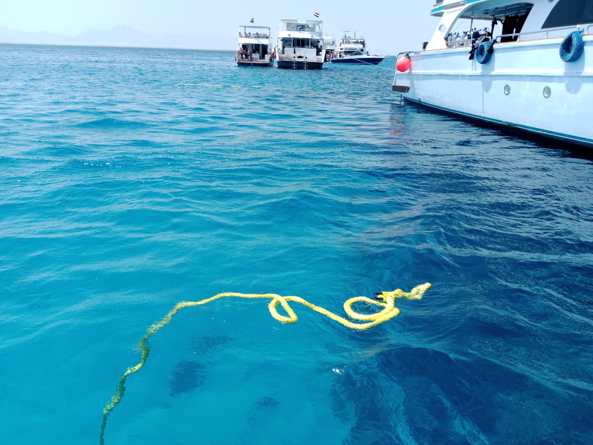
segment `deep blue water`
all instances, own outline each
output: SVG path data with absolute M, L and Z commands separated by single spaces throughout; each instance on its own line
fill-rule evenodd
M 214 445 L 301 444 L 389 445 L 394 444 L 593 444 L 593 161 L 558 144 L 536 143 L 410 107 L 398 107 L 390 90 L 392 60 L 376 68 L 332 66 L 318 73 L 235 68 L 231 54 L 191 51 L 0 46 L 0 435 L 4 444 L 97 444 L 102 407 L 112 395 L 120 373 L 137 360 L 136 343 L 146 329 L 180 299 L 207 297 L 220 291 L 271 292 L 301 295 L 339 312 L 346 297 L 432 281 L 434 287 L 422 302 L 402 302 L 400 318 L 369 333 L 352 333 L 298 307 L 301 323 L 287 327 L 270 320 L 265 303 L 222 302 L 185 313 L 155 339 L 151 359 L 142 373 L 130 379 L 127 396 L 111 418 L 105 444 L 210 444 Z

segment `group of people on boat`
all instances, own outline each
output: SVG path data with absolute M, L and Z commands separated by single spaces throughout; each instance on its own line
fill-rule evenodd
M 491 32 L 486 28 L 481 29 L 473 28 L 470 30 L 462 32 L 448 33 L 445 37 L 447 44 L 447 48 L 453 48 L 468 47 L 473 46 L 476 42 L 485 38 L 491 38 L 492 36 Z
M 262 44 L 261 53 L 260 48 L 256 45 L 242 45 L 238 52 L 239 59 L 245 61 L 251 61 L 261 59 L 267 55 L 268 55 L 268 48 Z M 275 59 L 275 49 L 273 49 L 270 55 L 270 59 L 273 60 Z
M 254 33 L 248 32 L 244 32 L 246 33 L 240 33 L 241 37 L 250 38 L 267 38 L 270 36 L 267 34 L 260 33 L 256 32 Z

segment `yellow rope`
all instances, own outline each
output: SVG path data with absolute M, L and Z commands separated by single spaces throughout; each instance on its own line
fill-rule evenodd
M 343 307 L 350 320 L 297 296 L 283 296 L 275 294 L 257 294 L 221 293 L 209 298 L 197 301 L 184 301 L 180 302 L 158 322 L 149 327 L 139 343 L 140 355 L 140 361 L 135 365 L 127 369 L 120 378 L 116 391 L 110 401 L 104 406 L 100 435 L 100 444 L 104 445 L 104 437 L 108 419 L 113 410 L 119 405 L 126 391 L 126 383 L 129 377 L 139 372 L 145 365 L 150 353 L 149 339 L 170 324 L 173 318 L 182 310 L 205 305 L 224 298 L 255 299 L 262 299 L 269 300 L 268 308 L 272 317 L 279 322 L 285 324 L 292 324 L 298 322 L 298 316 L 292 308 L 289 303 L 298 303 L 350 329 L 360 331 L 367 330 L 384 323 L 398 316 L 400 311 L 396 306 L 396 300 L 402 298 L 419 301 L 431 286 L 430 282 L 416 287 L 411 292 L 406 292 L 399 289 L 392 292 L 382 292 L 376 299 L 360 296 L 350 298 L 344 303 Z M 379 312 L 372 314 L 359 313 L 353 309 L 353 304 L 362 303 L 382 308 Z M 284 310 L 284 315 L 278 311 L 278 304 Z

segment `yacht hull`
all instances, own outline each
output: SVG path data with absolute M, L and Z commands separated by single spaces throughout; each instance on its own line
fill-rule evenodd
M 279 60 L 277 63 L 277 67 L 281 69 L 306 70 L 319 70 L 323 68 L 323 62 L 316 62 L 292 60 L 282 60 L 284 61 Z
M 564 63 L 558 54 L 562 39 L 508 43 L 497 45 L 489 63 L 481 65 L 474 60 L 469 60 L 467 49 L 428 51 L 411 55 L 412 67 L 408 73 L 396 74 L 393 90 L 401 92 L 405 100 L 418 104 L 501 127 L 593 147 L 593 127 L 590 123 L 590 108 L 593 101 L 593 37 L 586 36 L 585 41 L 585 53 L 576 63 Z
M 358 58 L 352 57 L 346 57 L 333 59 L 332 58 L 331 62 L 337 64 L 348 64 L 369 65 L 377 65 L 381 63 L 384 59 L 384 57 L 362 57 Z
M 405 98 L 406 102 L 418 107 L 429 110 L 433 112 L 456 117 L 480 126 L 497 129 L 512 134 L 536 140 L 552 140 L 565 142 L 575 146 L 580 146 L 588 148 L 593 148 L 593 140 L 585 139 L 566 134 L 556 133 L 541 129 L 528 127 L 518 124 L 496 120 L 481 116 L 461 112 L 418 100 Z
M 263 60 L 261 61 L 253 61 L 237 60 L 237 65 L 241 67 L 272 67 L 273 65 L 273 61 L 268 60 L 268 61 Z

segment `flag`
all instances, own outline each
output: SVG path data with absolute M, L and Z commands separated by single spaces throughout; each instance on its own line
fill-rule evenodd
M 317 18 L 318 18 L 320 17 L 320 13 L 316 11 L 316 12 L 313 13 L 313 15 Z

